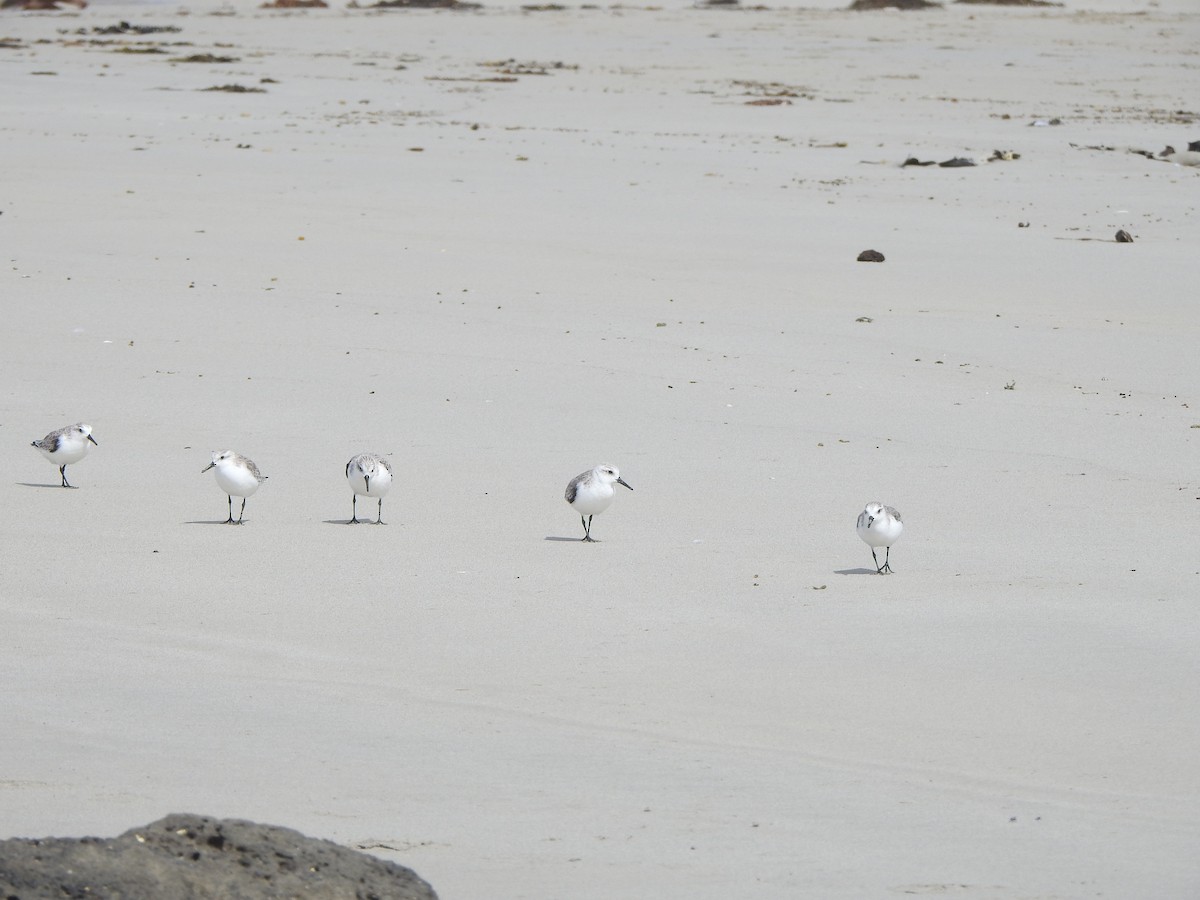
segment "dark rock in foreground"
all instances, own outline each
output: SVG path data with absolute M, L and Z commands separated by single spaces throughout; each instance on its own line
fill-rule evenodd
M 35 900 L 39 898 L 98 898 L 105 900 L 264 900 L 268 898 L 303 898 L 307 900 L 437 900 L 434 890 L 413 872 L 405 867 L 282 827 L 178 813 L 112 838 L 76 838 L 13 839 L 0 841 L 0 895 L 8 900 Z

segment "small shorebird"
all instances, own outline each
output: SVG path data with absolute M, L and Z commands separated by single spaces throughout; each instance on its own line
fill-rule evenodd
M 392 481 L 392 475 L 390 466 L 386 459 L 374 453 L 362 453 L 353 457 L 346 465 L 346 477 L 352 489 L 352 519 L 346 524 L 359 524 L 356 514 L 356 502 L 359 495 L 378 498 L 377 524 L 382 525 L 381 513 L 382 499 L 389 489 Z
M 62 488 L 72 488 L 65 476 L 66 466 L 82 460 L 87 454 L 91 445 L 98 445 L 92 435 L 92 429 L 90 425 L 79 423 L 53 431 L 42 439 L 32 442 L 31 446 L 36 448 L 52 463 L 59 467 Z
M 900 536 L 903 530 L 903 525 L 900 514 L 896 509 L 874 501 L 868 503 L 858 517 L 856 527 L 859 537 L 870 546 L 878 574 L 888 574 L 892 572 L 889 562 L 890 547 Z M 876 547 L 886 547 L 885 562 L 881 567 L 876 556 Z
M 221 489 L 227 493 L 229 504 L 229 516 L 225 524 L 242 524 L 246 499 L 256 491 L 261 483 L 268 479 L 263 475 L 253 461 L 231 450 L 217 452 L 213 452 L 210 464 L 203 469 L 202 473 L 215 468 L 216 480 Z M 235 522 L 232 516 L 232 495 L 243 497 L 239 517 Z
M 568 485 L 565 492 L 565 499 L 580 515 L 585 531 L 582 541 L 595 542 L 590 536 L 590 526 L 593 515 L 602 512 L 610 506 L 615 496 L 614 484 L 619 484 L 632 491 L 632 487 L 620 477 L 619 470 L 614 466 L 600 465 L 573 478 Z
M 1173 146 L 1167 146 L 1157 155 L 1161 159 L 1182 166 L 1200 166 L 1200 142 L 1190 142 L 1186 151 L 1176 151 Z

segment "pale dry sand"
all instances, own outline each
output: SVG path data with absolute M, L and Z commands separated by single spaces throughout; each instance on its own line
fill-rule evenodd
M 1193 897 L 1200 895 L 1200 712 L 1196 703 L 1200 406 L 1199 173 L 1122 151 L 1196 141 L 1200 15 L 1190 3 L 1104 0 L 1047 10 L 950 7 L 923 15 L 810 9 L 582 8 L 532 14 L 493 4 L 480 13 L 262 12 L 247 6 L 93 6 L 83 13 L 0 16 L 0 255 L 4 561 L 0 589 L 0 836 L 111 834 L 179 809 L 280 823 L 410 864 L 449 900 L 570 898 Z M 390 455 L 398 479 L 383 507 L 389 528 L 351 527 L 344 461 L 366 448 Z M 592 546 L 560 495 L 569 477 L 598 462 L 615 462 L 634 489 L 596 520 Z M 908 522 L 888 579 L 874 576 L 853 520 L 870 498 L 898 506 Z M 269 477 L 234 530 L 206 462 L 226 446 L 251 457 Z M 91 423 L 100 446 L 70 471 L 73 492 L 27 443 L 77 419 Z M 146 38 L 76 33 L 123 20 L 183 29 Z M 898 168 L 908 158 L 978 157 L 975 169 Z M 500 60 L 551 65 L 546 74 L 498 75 Z M 168 63 L 193 52 L 237 57 L 226 64 Z M 179 41 L 165 56 L 114 52 Z M 200 93 L 235 82 L 267 93 Z M 997 148 L 1021 153 L 1016 162 L 982 163 Z M 867 247 L 886 254 L 884 265 L 854 262 Z M 747 105 L 782 91 L 785 105 Z

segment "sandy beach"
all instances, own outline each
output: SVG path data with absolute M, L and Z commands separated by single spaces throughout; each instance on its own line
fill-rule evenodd
M 180 810 L 276 823 L 406 864 L 449 900 L 774 900 L 778 898 L 1194 898 L 1200 895 L 1200 742 L 1197 517 L 1200 512 L 1200 170 L 1150 157 L 1200 139 L 1200 10 L 1187 0 L 1074 0 L 1050 9 L 953 4 L 924 12 L 849 12 L 841 1 L 745 8 L 568 4 L 539 12 L 491 2 L 478 10 L 279 9 L 204 0 L 196 4 L 95 4 L 79 12 L 0 12 L 0 289 L 3 293 L 0 520 L 0 836 L 109 835 Z M 351 526 L 346 460 L 365 449 L 388 456 L 395 476 L 381 526 Z M 599 463 L 614 463 L 632 487 L 593 522 L 593 545 L 562 495 L 569 478 Z M 204 466 L 226 447 L 252 458 L 270 479 L 247 502 L 243 527 L 223 526 L 228 501 Z M 867 500 L 897 506 L 907 525 L 881 578 L 853 525 Z M 81 420 L 99 444 L 68 470 L 72 491 L 29 442 Z

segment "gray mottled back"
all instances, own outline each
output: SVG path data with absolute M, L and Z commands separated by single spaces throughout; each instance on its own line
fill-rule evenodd
M 594 473 L 590 470 L 578 475 L 569 482 L 565 492 L 565 498 L 568 503 L 574 503 L 579 486 L 590 482 Z
M 45 451 L 50 452 L 57 450 L 61 438 L 69 432 L 80 427 L 80 423 L 76 423 L 56 430 L 46 435 L 43 439 L 32 442 L 32 446 Z
M 256 464 L 251 460 L 247 458 L 239 456 L 240 461 L 243 462 L 253 476 L 260 484 L 266 481 L 269 477 L 262 474 Z

